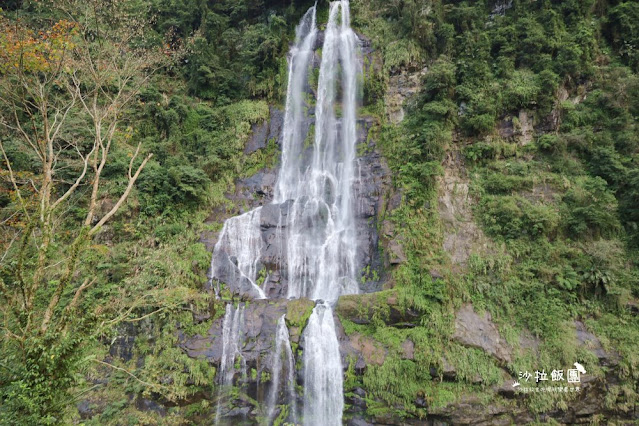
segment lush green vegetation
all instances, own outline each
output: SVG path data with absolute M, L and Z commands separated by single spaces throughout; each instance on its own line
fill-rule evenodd
M 202 290 L 211 256 L 198 241 L 211 207 L 225 205 L 224 192 L 231 188 L 235 178 L 272 163 L 277 154 L 272 146 L 248 156 L 241 155 L 252 124 L 269 117 L 268 102 L 279 103 L 285 84 L 285 56 L 294 25 L 307 6 L 257 0 L 210 2 L 162 0 L 103 3 L 104 2 L 49 1 L 10 1 L 1 13 L 0 57 L 2 162 L 0 200 L 2 224 L 0 275 L 2 294 L 2 352 L 0 368 L 0 424 L 59 424 L 77 417 L 75 403 L 89 391 L 102 403 L 94 424 L 130 422 L 153 422 L 154 414 L 142 413 L 126 401 L 126 392 L 159 396 L 167 401 L 182 401 L 201 391 L 209 392 L 215 370 L 202 361 L 193 361 L 176 347 L 178 328 L 188 335 L 205 330 L 220 313 Z M 68 109 L 59 133 L 51 138 L 55 179 L 47 191 L 52 195 L 49 206 L 40 208 L 46 163 L 29 141 L 41 139 L 48 119 L 52 122 Z M 109 357 L 108 348 L 121 333 L 141 324 L 149 331 L 137 340 L 129 363 Z M 122 195 L 129 181 L 132 185 L 122 205 L 103 222 L 98 223 Z M 118 112 L 110 116 L 108 108 L 120 88 L 127 100 L 111 104 Z M 211 318 L 203 323 L 194 321 L 194 313 L 210 310 Z M 55 204 L 80 176 L 79 185 L 61 203 Z M 101 177 L 94 204 L 91 200 L 91 184 Z M 25 310 L 21 288 L 33 289 Z M 140 169 L 139 179 L 126 178 L 131 167 Z M 87 99 L 95 94 L 98 108 L 92 111 Z M 51 312 L 53 326 L 39 327 Z M 82 158 L 89 158 L 88 171 L 82 175 Z M 200 409 L 190 407 L 185 415 L 197 416 Z M 107 159 L 99 173 L 93 166 L 99 167 L 103 153 Z M 108 375 L 106 386 L 94 381 Z M 76 92 L 87 102 L 86 109 Z
M 404 205 L 390 214 L 390 220 L 397 225 L 408 261 L 393 271 L 397 292 L 407 305 L 422 312 L 421 325 L 406 332 L 380 322 L 353 328 L 396 350 L 409 333 L 416 346 L 416 362 L 391 357 L 390 364 L 367 370 L 361 383 L 379 405 L 369 405 L 370 414 L 425 415 L 415 404 L 416 390 L 432 397 L 431 411 L 468 393 L 479 393 L 471 376 L 460 377 L 455 391 L 425 381 L 424 364 L 442 368 L 438 360 L 451 359 L 456 346 L 447 340 L 453 335 L 452 312 L 464 302 L 472 302 L 475 309 L 490 311 L 502 334 L 515 348 L 524 329 L 541 339 L 539 356 L 523 352 L 506 367 L 512 377 L 535 366 L 571 365 L 573 358 L 596 366 L 596 359 L 574 343 L 574 319 L 581 319 L 602 337 L 607 348 L 616 348 L 622 355 L 623 383 L 610 391 L 609 399 L 620 412 L 635 404 L 639 371 L 635 356 L 638 319 L 630 314 L 628 303 L 639 295 L 636 212 L 639 205 L 636 184 L 639 135 L 636 126 L 636 65 L 633 58 L 637 6 L 634 2 L 574 1 L 512 2 L 512 6 L 499 10 L 495 3 L 506 6 L 507 2 L 471 1 L 370 1 L 357 2 L 356 22 L 383 56 L 384 70 L 376 79 L 387 86 L 393 73 L 409 73 L 427 66 L 420 95 L 411 104 L 406 118 L 399 128 L 386 122 L 381 105 L 377 137 L 404 196 Z M 442 165 L 469 176 L 471 196 L 475 201 L 474 218 L 488 239 L 487 246 L 471 254 L 465 268 L 453 263 L 441 248 L 445 231 L 440 224 L 438 206 L 442 190 Z M 568 407 L 564 397 L 536 394 L 525 401 L 533 412 Z M 489 373 L 496 360 L 466 356 L 461 358 L 487 377 L 482 394 L 491 380 L 503 380 Z M 445 152 L 462 153 L 466 166 L 443 161 Z M 391 385 L 396 377 L 417 387 Z M 444 279 L 432 279 L 428 270 L 436 270 Z M 525 127 L 535 125 L 535 131 L 525 136 Z M 414 370 L 422 368 L 416 380 Z

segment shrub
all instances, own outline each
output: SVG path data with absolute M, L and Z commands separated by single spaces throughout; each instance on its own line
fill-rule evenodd
M 606 183 L 601 177 L 587 177 L 579 180 L 576 185 L 567 192 L 563 198 L 565 204 L 563 214 L 568 232 L 575 238 L 592 237 L 592 238 L 609 237 L 616 235 L 620 228 L 619 221 L 617 217 L 617 201 L 613 194 L 608 188 Z
M 486 196 L 481 200 L 479 208 L 481 212 L 481 218 L 488 233 L 508 239 L 517 239 L 523 237 L 535 238 L 540 236 L 553 237 L 558 227 L 560 217 L 553 205 L 533 204 L 523 198 L 516 196 Z
M 509 80 L 506 81 L 503 105 L 506 111 L 518 110 L 522 108 L 527 108 L 536 103 L 537 97 L 541 89 L 535 74 L 528 70 L 520 70 L 514 72 Z
M 564 140 L 557 135 L 551 133 L 549 134 L 545 134 L 538 138 L 536 145 L 539 151 L 550 153 L 559 153 L 565 151 L 566 145 Z
M 528 190 L 532 189 L 533 181 L 529 178 L 518 176 L 514 176 L 504 175 L 500 173 L 491 173 L 482 182 L 483 187 L 489 194 L 502 194 L 506 195 L 513 192 L 523 190 Z
M 608 16 L 608 22 L 604 29 L 604 33 L 613 46 L 617 49 L 620 55 L 625 62 L 636 70 L 639 68 L 639 54 L 636 47 L 639 46 L 639 3 L 632 1 L 627 1 L 621 3 L 612 9 Z

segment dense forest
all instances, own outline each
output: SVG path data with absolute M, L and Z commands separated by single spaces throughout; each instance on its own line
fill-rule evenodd
M 639 2 L 614 0 L 350 0 L 352 26 L 364 47 L 358 125 L 365 121 L 367 134 L 356 146 L 359 158 L 379 157 L 388 178 L 371 221 L 378 243 L 375 262 L 361 266 L 362 293 L 340 297 L 335 308 L 343 343 L 355 349 L 344 357 L 344 424 L 503 424 L 552 423 L 635 424 L 639 411 Z M 224 302 L 240 298 L 223 292 L 220 300 L 210 288 L 211 236 L 220 233 L 225 219 L 244 212 L 249 202 L 237 198 L 238 189 L 264 170 L 277 170 L 281 152 L 276 135 L 254 150 L 246 145 L 286 107 L 288 55 L 299 22 L 314 0 L 8 0 L 0 4 L 0 424 L 213 424 L 217 402 L 215 361 L 190 352 L 189 339 L 204 335 L 225 316 Z M 575 361 L 586 367 L 579 392 L 516 392 L 510 385 L 532 371 L 531 388 L 550 385 L 534 381 L 534 371 L 572 368 Z M 269 381 L 269 372 L 249 365 L 247 387 L 258 391 L 235 390 L 233 408 L 249 407 L 234 424 L 267 423 L 259 386 Z M 291 338 L 305 328 L 311 309 L 300 300 L 286 309 Z M 317 28 L 325 30 L 330 2 L 317 2 Z M 273 424 L 286 424 L 284 408 Z

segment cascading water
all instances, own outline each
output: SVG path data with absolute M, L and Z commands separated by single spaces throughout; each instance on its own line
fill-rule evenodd
M 289 407 L 289 419 L 293 424 L 297 423 L 297 408 L 295 388 L 295 362 L 290 343 L 288 329 L 285 322 L 285 314 L 278 321 L 276 335 L 274 361 L 271 376 L 272 387 L 270 391 L 267 403 L 267 418 L 269 425 L 274 419 L 276 406 L 280 391 L 285 387 L 286 391 L 285 400 Z M 282 369 L 283 365 L 286 366 L 287 377 L 281 377 Z M 284 379 L 286 386 L 282 386 L 282 379 Z
M 210 273 L 211 280 L 214 276 L 227 282 L 233 282 L 242 288 L 247 288 L 246 293 L 252 293 L 253 298 L 262 299 L 267 298 L 257 282 L 258 266 L 263 246 L 260 230 L 260 207 L 242 215 L 230 218 L 225 222 L 219 238 L 214 248 Z
M 257 281 L 264 263 L 262 257 L 268 244 L 277 244 L 281 273 L 288 282 L 287 298 L 308 298 L 317 301 L 303 334 L 304 399 L 303 423 L 307 425 L 341 425 L 343 407 L 342 366 L 332 309 L 340 295 L 358 293 L 357 245 L 353 188 L 355 177 L 356 113 L 357 109 L 358 77 L 361 70 L 358 38 L 350 27 L 349 0 L 330 2 L 329 19 L 324 35 L 315 107 L 309 103 L 309 77 L 313 62 L 317 37 L 315 5 L 305 14 L 296 31 L 296 41 L 290 52 L 286 109 L 281 142 L 282 154 L 281 165 L 272 203 L 280 207 L 275 240 L 266 244 L 260 227 L 261 217 L 267 209 L 261 207 L 226 221 L 213 255 L 209 277 L 226 283 L 237 293 L 254 298 L 266 298 L 265 292 Z M 271 369 L 272 384 L 268 399 L 268 423 L 272 422 L 281 392 L 282 359 L 286 354 L 289 386 L 285 395 L 289 410 L 288 422 L 297 420 L 294 361 L 283 316 L 278 322 L 275 344 L 275 362 Z M 308 134 L 314 118 L 315 132 Z M 312 148 L 304 142 L 313 138 Z M 229 342 L 224 338 L 224 355 Z M 335 112 L 340 106 L 341 116 Z
M 299 190 L 306 192 L 296 199 L 290 219 L 288 248 L 289 297 L 305 296 L 320 301 L 313 311 L 304 334 L 304 395 L 304 425 L 341 425 L 343 405 L 342 366 L 331 306 L 341 294 L 358 293 L 355 256 L 357 247 L 355 235 L 353 186 L 356 136 L 357 76 L 360 71 L 357 37 L 350 27 L 350 14 L 348 0 L 331 2 L 322 54 L 316 111 L 315 140 L 312 162 L 299 183 Z M 342 118 L 336 119 L 337 83 L 341 78 Z
M 304 336 L 305 341 L 304 352 L 304 421 L 304 425 L 341 425 L 343 406 L 343 373 L 338 341 L 335 330 L 332 310 L 328 302 L 318 302 L 308 322 Z
M 337 1 L 331 3 L 322 54 L 317 95 L 314 143 L 311 162 L 290 188 L 280 181 L 278 187 L 281 192 L 294 201 L 288 219 L 288 298 L 306 297 L 334 301 L 342 294 L 349 294 L 358 292 L 356 277 L 356 245 L 354 217 L 354 203 L 351 196 L 354 173 L 356 134 L 356 123 L 357 75 L 360 70 L 357 52 L 358 40 L 349 25 L 348 1 Z M 335 112 L 338 77 L 341 77 L 342 107 L 343 119 L 337 120 Z M 281 175 L 290 176 L 296 174 L 300 164 L 282 164 Z M 285 171 L 287 167 L 294 168 L 294 172 Z M 283 152 L 287 150 L 288 146 L 283 146 Z
M 302 142 L 306 137 L 303 126 L 306 119 L 305 112 L 305 101 L 306 87 L 308 83 L 309 67 L 314 54 L 314 48 L 317 36 L 316 19 L 316 6 L 312 6 L 305 14 L 296 30 L 296 42 L 290 53 L 288 83 L 285 116 L 282 134 L 282 145 L 281 166 L 275 191 L 273 203 L 280 204 L 288 200 L 297 198 L 305 190 L 299 187 L 302 165 L 300 161 L 302 153 Z
M 244 322 L 244 316 L 245 306 L 241 306 L 234 308 L 232 304 L 227 304 L 223 324 L 223 332 L 222 336 L 223 344 L 223 352 L 218 377 L 218 384 L 222 391 L 227 391 L 233 384 L 233 379 L 237 370 L 235 364 L 239 360 L 243 377 L 246 375 L 246 364 L 241 352 L 242 340 L 242 329 Z M 222 406 L 222 395 L 219 395 L 216 416 L 216 423 L 219 423 Z

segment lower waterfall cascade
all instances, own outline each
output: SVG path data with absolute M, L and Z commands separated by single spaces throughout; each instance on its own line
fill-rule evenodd
M 266 266 L 265 251 L 272 250 L 271 263 L 286 277 L 287 289 L 283 294 L 290 300 L 304 298 L 314 301 L 315 305 L 301 336 L 302 370 L 298 374 L 284 314 L 278 319 L 274 342 L 270 388 L 265 397 L 263 418 L 270 425 L 275 419 L 308 425 L 341 425 L 344 405 L 343 386 L 343 368 L 333 311 L 339 296 L 359 293 L 357 249 L 354 188 L 356 164 L 358 80 L 362 71 L 359 39 L 350 26 L 349 0 L 331 1 L 319 61 L 316 44 L 320 38 L 316 20 L 317 4 L 306 12 L 296 30 L 296 40 L 290 51 L 287 95 L 281 139 L 281 163 L 272 203 L 227 220 L 214 247 L 209 276 L 217 297 L 221 298 L 220 282 L 242 298 L 255 300 L 268 298 L 267 284 L 270 272 Z M 233 384 L 237 361 L 242 362 L 242 323 L 246 320 L 244 307 L 234 308 L 230 302 L 226 308 L 222 337 L 223 353 L 217 384 L 225 388 Z M 266 242 L 262 233 L 270 211 L 276 211 L 275 230 Z M 303 385 L 303 405 L 299 408 L 296 386 L 300 377 Z M 311 88 L 310 75 L 319 62 L 317 89 Z M 217 407 L 216 425 L 223 420 L 221 397 Z M 284 419 L 278 416 L 278 406 L 287 406 Z M 310 105 L 309 96 L 315 96 L 315 105 Z

